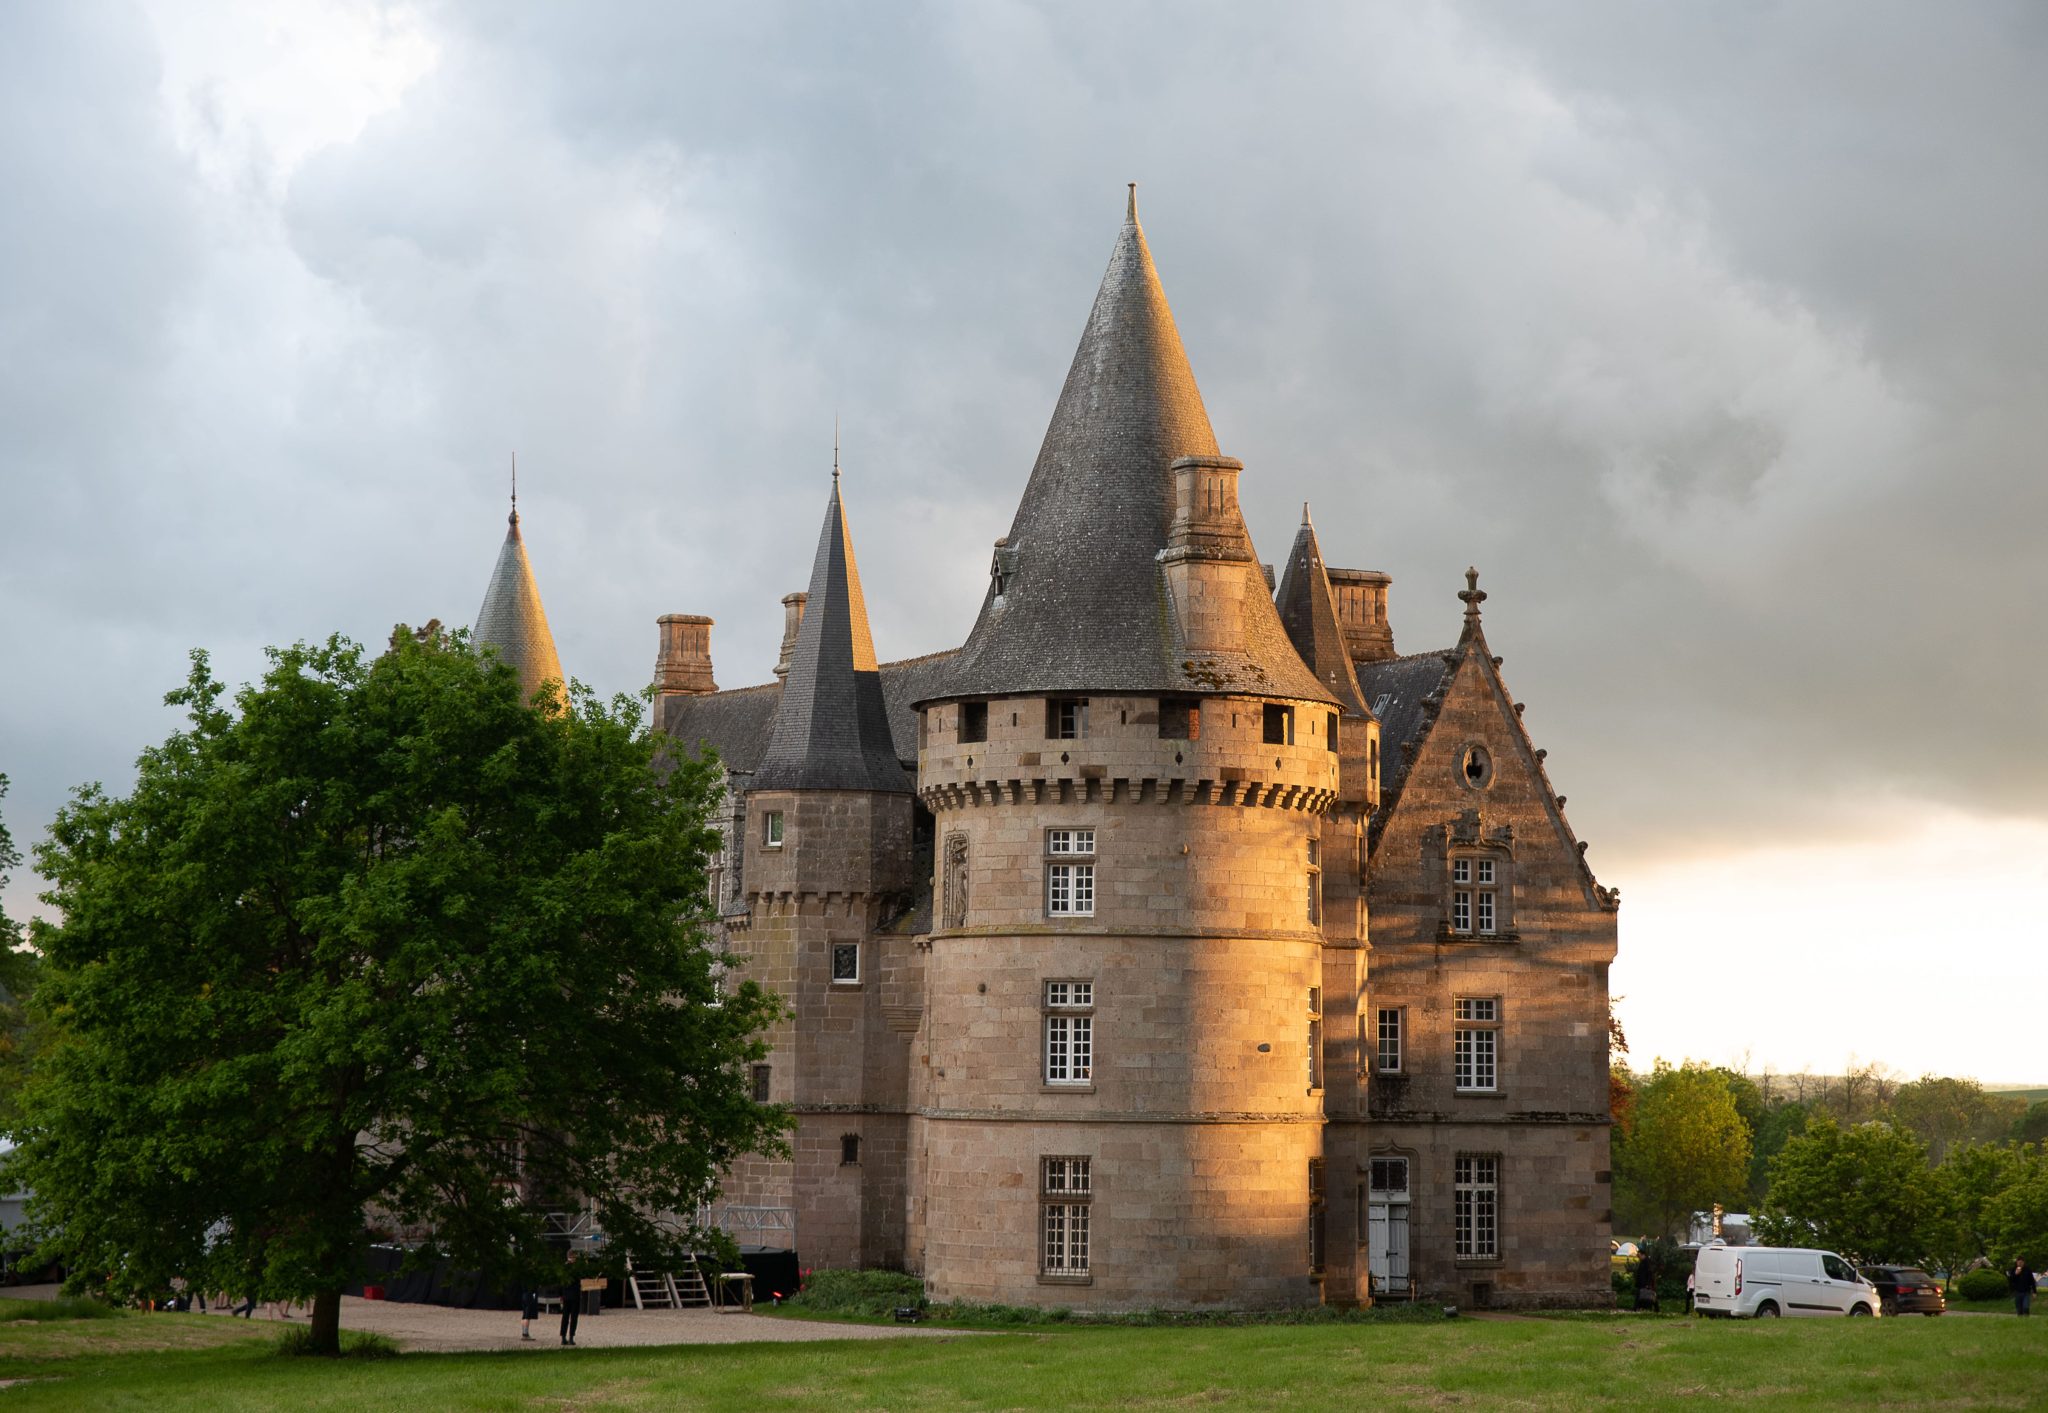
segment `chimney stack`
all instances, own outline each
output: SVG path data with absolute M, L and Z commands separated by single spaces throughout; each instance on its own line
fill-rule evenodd
M 1387 615 L 1387 596 L 1391 580 L 1389 575 L 1377 571 L 1326 568 L 1326 574 L 1332 590 L 1347 652 L 1355 664 L 1387 660 L 1397 656 Z
M 660 637 L 654 683 L 657 696 L 709 694 L 716 691 L 709 642 L 713 619 L 698 615 L 666 614 L 658 619 Z
M 778 680 L 786 680 L 791 668 L 792 657 L 808 600 L 808 593 L 799 591 L 784 596 L 782 602 L 785 613 L 785 624 L 779 659 L 773 673 Z

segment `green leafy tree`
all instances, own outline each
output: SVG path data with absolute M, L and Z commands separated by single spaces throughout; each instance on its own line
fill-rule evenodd
M 2048 1099 L 2034 1101 L 2010 1126 L 2009 1135 L 2012 1142 L 2022 1144 L 2048 1142 Z
M 311 1299 L 311 1349 L 338 1352 L 340 1291 L 356 1277 L 366 1222 L 424 1235 L 421 1261 L 445 1255 L 495 1281 L 529 1280 L 562 1262 L 547 1236 L 547 1208 L 577 1196 L 594 1202 L 608 1243 L 603 1256 L 667 1264 L 691 1241 L 688 1219 L 740 1153 L 781 1149 L 784 1111 L 752 1102 L 748 1071 L 779 1003 L 749 983 L 720 996 L 704 929 L 715 765 L 661 757 L 631 698 L 601 703 L 581 688 L 536 710 L 522 702 L 513 671 L 453 636 L 402 631 L 376 660 L 345 639 L 270 651 L 270 670 L 226 707 L 203 653 L 169 702 L 187 709 L 188 725 L 142 755 L 131 795 L 81 788 L 36 854 L 62 920 L 34 928 L 50 969 L 42 989 L 64 1037 L 43 1056 L 23 1096 L 21 1167 L 51 1254 L 69 1261 L 75 1286 L 141 1294 L 182 1275 L 208 1287 Z
M 4 907 L 4 889 L 22 858 L 7 829 L 4 818 L 0 816 L 0 1132 L 12 1131 L 16 1097 L 40 1038 L 40 1029 L 31 1019 L 29 1005 L 39 972 L 37 953 L 23 945 L 21 925 L 9 918 Z M 7 775 L 0 773 L 0 801 L 4 801 L 9 783 Z
M 1787 1099 L 1768 1108 L 1754 1137 L 1748 1189 L 1749 1211 L 1759 1212 L 1766 1203 L 1769 1185 L 1769 1165 L 1790 1139 L 1805 1131 L 1809 1117 L 1809 1106 L 1795 1100 Z
M 2038 1272 L 2048 1265 L 2048 1155 L 2036 1147 L 2019 1151 L 2005 1187 L 1985 1204 L 1984 1218 L 1990 1254 L 1995 1265 L 2005 1270 L 2017 1256 L 2026 1258 L 2031 1268 Z
M 1678 1069 L 1660 1061 L 1651 1076 L 1636 1083 L 1631 1131 L 1615 1145 L 1617 1222 L 1626 1230 L 1644 1230 L 1658 1236 L 1680 1236 L 1691 1213 L 1740 1197 L 1746 1188 L 1751 1138 L 1723 1072 L 1690 1063 Z
M 1814 1116 L 1804 1133 L 1788 1141 L 1771 1165 L 1769 1194 L 1756 1228 L 1768 1244 L 1819 1245 L 1867 1261 L 1921 1261 L 1941 1209 L 1924 1148 L 1916 1137 L 1889 1124 L 1875 1121 L 1844 1128 L 1829 1115 Z
M 2021 1169 L 2022 1154 L 2008 1147 L 1965 1142 L 1953 1148 L 1934 1172 L 1937 1216 L 1928 1230 L 1927 1254 L 1948 1273 L 1951 1287 L 1957 1274 L 1978 1258 L 1989 1256 L 1994 1239 L 1987 1211 L 1993 1201 L 2013 1182 Z
M 1927 1146 L 1932 1162 L 1943 1163 L 1950 1147 L 1976 1136 L 1991 1108 L 1981 1084 L 1971 1079 L 1927 1075 L 1900 1087 L 1892 1103 L 1893 1120 L 1913 1131 Z

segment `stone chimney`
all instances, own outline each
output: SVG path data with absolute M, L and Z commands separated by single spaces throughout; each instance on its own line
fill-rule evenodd
M 1354 663 L 1363 663 L 1387 660 L 1397 655 L 1387 614 L 1387 596 L 1391 580 L 1389 575 L 1375 571 L 1326 568 L 1347 650 Z
M 785 613 L 785 624 L 778 662 L 773 670 L 777 680 L 786 680 L 791 668 L 792 657 L 798 638 L 808 600 L 808 593 L 799 591 L 784 596 L 782 602 Z
M 657 697 L 709 694 L 718 690 L 714 680 L 709 640 L 713 619 L 697 615 L 667 614 L 658 619 L 660 638 L 654 681 Z

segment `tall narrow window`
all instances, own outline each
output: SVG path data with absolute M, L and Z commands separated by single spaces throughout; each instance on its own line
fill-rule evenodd
M 1327 1226 L 1323 1159 L 1317 1158 L 1308 1160 L 1309 1213 L 1308 1236 L 1309 1273 L 1313 1276 L 1323 1275 L 1325 1268 L 1325 1250 Z
M 1093 916 L 1096 891 L 1095 834 L 1094 829 L 1051 829 L 1046 832 L 1046 911 L 1049 916 Z
M 780 849 L 784 842 L 784 815 L 782 811 L 765 811 L 764 816 L 764 824 L 763 839 L 765 848 Z
M 1339 750 L 1338 727 L 1339 718 L 1337 713 L 1328 713 L 1326 717 L 1326 748 L 1330 751 L 1335 752 Z
M 1090 1272 L 1090 1222 L 1093 1192 L 1091 1158 L 1083 1156 L 1060 1156 L 1041 1159 L 1040 1273 L 1049 1277 L 1086 1277 Z
M 1307 860 L 1308 864 L 1306 877 L 1307 917 L 1311 926 L 1321 926 L 1321 888 L 1320 841 L 1311 837 L 1307 842 Z
M 1498 1258 L 1498 1157 L 1491 1155 L 1458 1155 L 1454 1162 L 1454 1257 L 1463 1260 L 1489 1260 Z
M 1323 1086 L 1322 1023 L 1322 991 L 1319 986 L 1308 989 L 1307 1017 L 1308 1085 L 1311 1090 L 1320 1090 Z
M 756 1064 L 751 1068 L 752 1096 L 754 1102 L 763 1104 L 770 1103 L 772 1069 L 769 1064 Z
M 1084 1085 L 1092 1082 L 1094 1050 L 1093 1041 L 1094 999 L 1092 981 L 1078 980 L 1045 981 L 1043 994 L 1044 1052 L 1044 1077 L 1046 1085 Z
M 961 704 L 959 739 L 962 743 L 986 742 L 988 734 L 988 704 L 984 702 L 966 702 Z
M 1500 1006 L 1498 998 L 1459 998 L 1456 1003 L 1456 1027 L 1454 1033 L 1454 1088 L 1461 1092 L 1492 1092 L 1498 1089 L 1497 1059 Z
M 1377 1044 L 1376 1069 L 1383 1074 L 1400 1074 L 1403 1069 L 1404 1031 L 1402 1009 L 1381 1007 L 1376 1011 Z
M 856 1134 L 844 1134 L 841 1140 L 841 1165 L 857 1165 L 860 1161 L 860 1137 Z

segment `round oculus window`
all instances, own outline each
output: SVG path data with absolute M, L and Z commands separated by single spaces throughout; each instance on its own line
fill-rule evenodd
M 1459 770 L 1461 780 L 1469 788 L 1477 790 L 1487 788 L 1493 779 L 1493 768 L 1490 755 L 1482 745 L 1470 744 L 1462 754 Z

